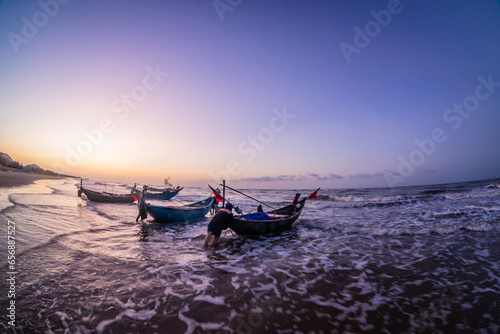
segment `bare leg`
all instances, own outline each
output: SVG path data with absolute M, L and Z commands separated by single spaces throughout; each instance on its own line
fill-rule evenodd
M 212 232 L 207 232 L 207 234 L 204 241 L 203 246 L 204 248 L 207 247 L 210 240 L 213 234 Z
M 216 237 L 215 235 L 213 242 L 212 241 L 211 246 L 213 246 L 217 245 L 219 241 L 219 237 Z

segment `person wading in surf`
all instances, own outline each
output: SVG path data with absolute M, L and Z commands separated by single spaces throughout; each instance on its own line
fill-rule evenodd
M 232 211 L 233 205 L 228 202 L 224 208 L 219 210 L 211 220 L 207 228 L 207 234 L 202 247 L 207 247 L 213 235 L 214 239 L 210 246 L 214 246 L 218 244 L 222 230 L 229 228 L 229 223 L 235 220 L 235 219 L 231 211 Z
M 142 221 L 147 218 L 146 203 L 145 205 L 146 195 L 147 185 L 144 185 L 142 191 L 140 191 L 137 197 L 137 203 L 139 211 L 139 213 L 136 219 L 136 221 L 137 223 L 140 216 L 141 220 Z

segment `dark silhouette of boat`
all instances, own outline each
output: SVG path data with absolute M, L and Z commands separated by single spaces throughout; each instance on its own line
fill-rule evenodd
M 174 188 L 164 189 L 159 189 L 157 190 L 153 188 L 148 188 L 146 195 L 148 199 L 153 199 L 168 200 L 172 198 L 178 194 L 183 188 L 173 189 Z
M 107 192 L 99 192 L 87 189 L 81 187 L 79 193 L 81 197 L 81 193 L 85 194 L 87 198 L 91 201 L 99 202 L 114 203 L 133 203 L 137 198 L 132 194 L 115 194 Z
M 235 221 L 229 224 L 229 228 L 240 235 L 255 235 L 279 232 L 285 230 L 290 229 L 293 224 L 299 217 L 308 197 L 304 198 L 295 205 L 288 205 L 282 208 L 267 212 L 267 216 L 272 219 L 264 220 L 250 220 L 243 218 L 246 216 L 235 216 Z

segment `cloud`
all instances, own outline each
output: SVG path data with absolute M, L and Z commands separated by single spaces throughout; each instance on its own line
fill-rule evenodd
M 397 172 L 386 170 L 381 172 L 365 173 L 359 173 L 346 176 L 339 175 L 334 173 L 322 174 L 311 172 L 299 175 L 295 174 L 289 175 L 265 176 L 242 178 L 231 180 L 234 182 L 263 183 L 274 182 L 297 182 L 306 181 L 329 182 L 333 182 L 341 180 L 346 180 L 372 182 L 378 182 L 385 179 L 387 182 L 387 177 L 393 177 L 398 174 Z M 426 169 L 418 172 L 424 174 L 434 174 L 438 172 L 433 169 Z
M 340 180 L 348 178 L 354 180 L 366 180 L 385 177 L 384 172 L 364 173 L 352 174 L 346 177 L 333 173 L 329 173 L 325 175 L 318 174 L 318 173 L 311 172 L 304 175 L 289 175 L 267 176 L 258 177 L 242 178 L 234 180 L 232 181 L 237 182 L 250 182 L 254 183 L 265 182 L 285 182 L 289 181 L 294 182 L 310 180 L 321 181 L 323 182 L 328 181 L 333 181 Z M 425 173 L 431 173 L 436 171 L 430 170 L 426 170 Z M 391 173 L 393 172 L 386 171 L 386 173 Z
M 293 182 L 302 181 L 308 178 L 301 175 L 280 175 L 278 176 L 269 176 L 255 177 L 245 178 L 235 179 L 234 182 L 249 182 L 256 183 L 261 182 L 286 181 L 295 181 Z
M 316 173 L 308 173 L 305 175 L 289 175 L 269 176 L 255 177 L 235 179 L 234 182 L 250 182 L 254 183 L 263 182 L 271 182 L 275 181 L 280 182 L 285 182 L 290 181 L 295 182 L 309 180 L 311 179 L 319 181 L 330 181 L 342 179 L 345 177 L 332 173 L 330 173 L 324 176 Z
M 367 174 L 369 173 L 361 173 L 350 175 L 349 178 L 353 179 L 364 180 L 373 178 L 384 177 L 384 173 L 380 172 L 376 172 L 378 173 Z
M 343 179 L 345 177 L 332 173 L 327 174 L 329 175 L 323 176 L 322 176 L 316 173 L 307 173 L 309 174 L 307 175 L 316 180 L 323 181 L 335 180 L 339 179 Z

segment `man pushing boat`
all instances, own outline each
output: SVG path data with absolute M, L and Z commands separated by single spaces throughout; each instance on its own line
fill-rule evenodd
M 218 244 L 222 230 L 227 229 L 232 221 L 236 221 L 232 213 L 233 205 L 228 202 L 225 206 L 225 208 L 219 210 L 211 220 L 207 228 L 207 234 L 202 247 L 207 247 L 213 235 L 214 239 L 210 246 L 214 246 Z

